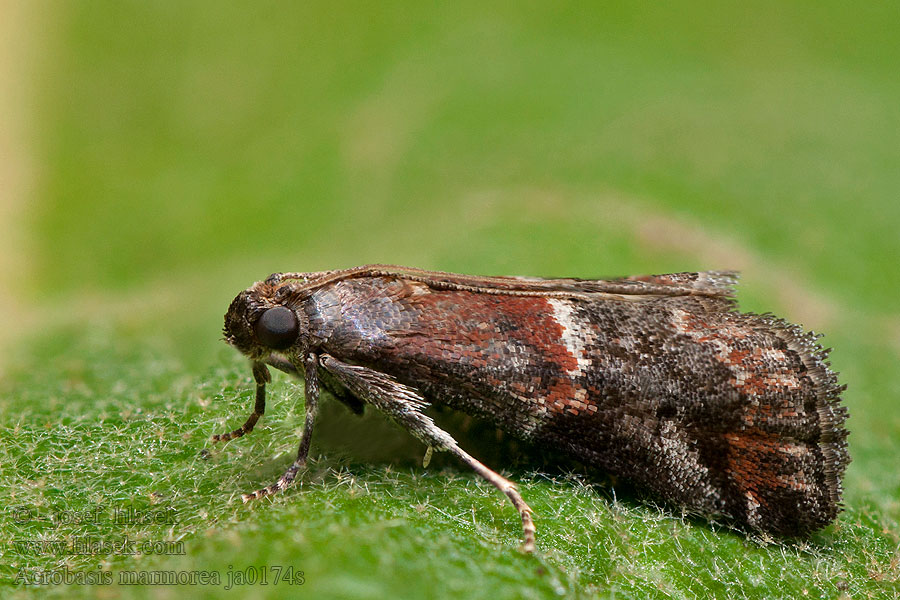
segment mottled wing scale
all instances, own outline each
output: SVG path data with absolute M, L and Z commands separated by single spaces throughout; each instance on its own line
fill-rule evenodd
M 700 514 L 725 514 L 756 529 L 792 534 L 816 529 L 834 518 L 841 498 L 839 477 L 847 462 L 843 409 L 837 405 L 840 388 L 812 334 L 772 317 L 733 312 L 731 273 L 688 273 L 604 281 L 502 279 L 499 295 L 467 290 L 474 278 L 439 277 L 436 283 L 379 270 L 334 281 L 312 294 L 324 319 L 319 324 L 331 348 L 350 360 L 390 374 L 422 391 L 428 398 L 483 417 L 514 434 L 563 449 L 579 459 L 631 479 L 671 501 Z M 327 306 L 339 307 L 344 319 L 330 318 Z M 478 278 L 481 286 L 499 278 Z
M 659 300 L 630 316 L 615 308 L 556 304 L 554 310 L 560 323 L 577 333 L 563 336 L 572 352 L 586 363 L 599 360 L 601 365 L 581 365 L 571 372 L 578 394 L 586 394 L 588 402 L 576 403 L 570 417 L 572 429 L 584 421 L 585 410 L 597 427 L 615 430 L 611 445 L 608 433 L 582 436 L 585 441 L 574 453 L 582 458 L 637 481 L 678 504 L 706 514 L 726 514 L 756 529 L 791 535 L 807 533 L 829 523 L 837 513 L 841 493 L 839 477 L 848 462 L 843 425 L 845 411 L 837 405 L 841 388 L 824 361 L 826 352 L 817 347 L 814 336 L 773 317 L 722 311 L 695 297 Z M 553 425 L 565 431 L 567 424 Z

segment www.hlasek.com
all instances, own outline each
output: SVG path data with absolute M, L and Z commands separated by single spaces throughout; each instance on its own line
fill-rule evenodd
M 151 540 L 136 540 L 125 537 L 114 539 L 101 538 L 92 536 L 78 536 L 66 539 L 32 539 L 14 540 L 10 542 L 11 549 L 21 556 L 41 556 L 54 555 L 61 556 L 98 555 L 145 555 L 149 554 L 170 555 L 182 555 L 186 554 L 183 541 Z

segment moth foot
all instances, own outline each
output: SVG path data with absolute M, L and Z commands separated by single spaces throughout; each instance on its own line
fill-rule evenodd
M 294 481 L 299 470 L 305 465 L 306 461 L 297 459 L 291 466 L 276 482 L 268 486 L 246 494 L 242 494 L 241 498 L 244 503 L 275 494 L 284 490 Z

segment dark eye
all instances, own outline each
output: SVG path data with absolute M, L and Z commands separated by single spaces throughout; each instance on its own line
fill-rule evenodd
M 293 311 L 285 307 L 279 306 L 265 311 L 257 322 L 255 328 L 256 336 L 260 343 L 267 347 L 277 350 L 282 350 L 291 346 L 298 337 L 298 321 Z

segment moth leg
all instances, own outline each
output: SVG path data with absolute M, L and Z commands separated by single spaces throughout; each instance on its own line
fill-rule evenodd
M 305 420 L 304 427 L 296 458 L 292 464 L 276 482 L 268 486 L 246 494 L 242 494 L 242 499 L 245 503 L 283 490 L 293 482 L 298 472 L 306 466 L 311 442 L 312 434 L 318 407 L 319 385 L 317 370 L 317 357 L 313 354 L 309 354 L 304 363 L 305 377 Z
M 262 362 L 253 362 L 253 375 L 256 382 L 256 395 L 254 409 L 246 421 L 241 427 L 230 432 L 212 435 L 211 441 L 215 442 L 226 441 L 240 437 L 252 431 L 260 417 L 265 413 L 266 383 L 272 380 L 267 367 Z
M 474 471 L 493 485 L 507 496 L 520 515 L 523 531 L 523 539 L 522 552 L 530 553 L 535 550 L 535 542 L 536 528 L 532 519 L 532 510 L 521 497 L 515 484 L 492 470 L 458 447 L 459 446 L 445 448 L 471 467 Z M 435 426 L 436 429 L 441 430 Z
M 327 354 L 322 354 L 320 361 L 321 366 L 355 395 L 378 408 L 392 418 L 416 437 L 435 450 L 450 452 L 472 468 L 476 473 L 496 487 L 508 497 L 520 515 L 523 529 L 523 552 L 534 552 L 536 530 L 532 518 L 532 510 L 524 501 L 513 483 L 492 470 L 461 449 L 453 437 L 438 427 L 433 420 L 421 412 L 428 404 L 417 391 L 396 381 L 393 377 L 365 367 L 344 363 Z

